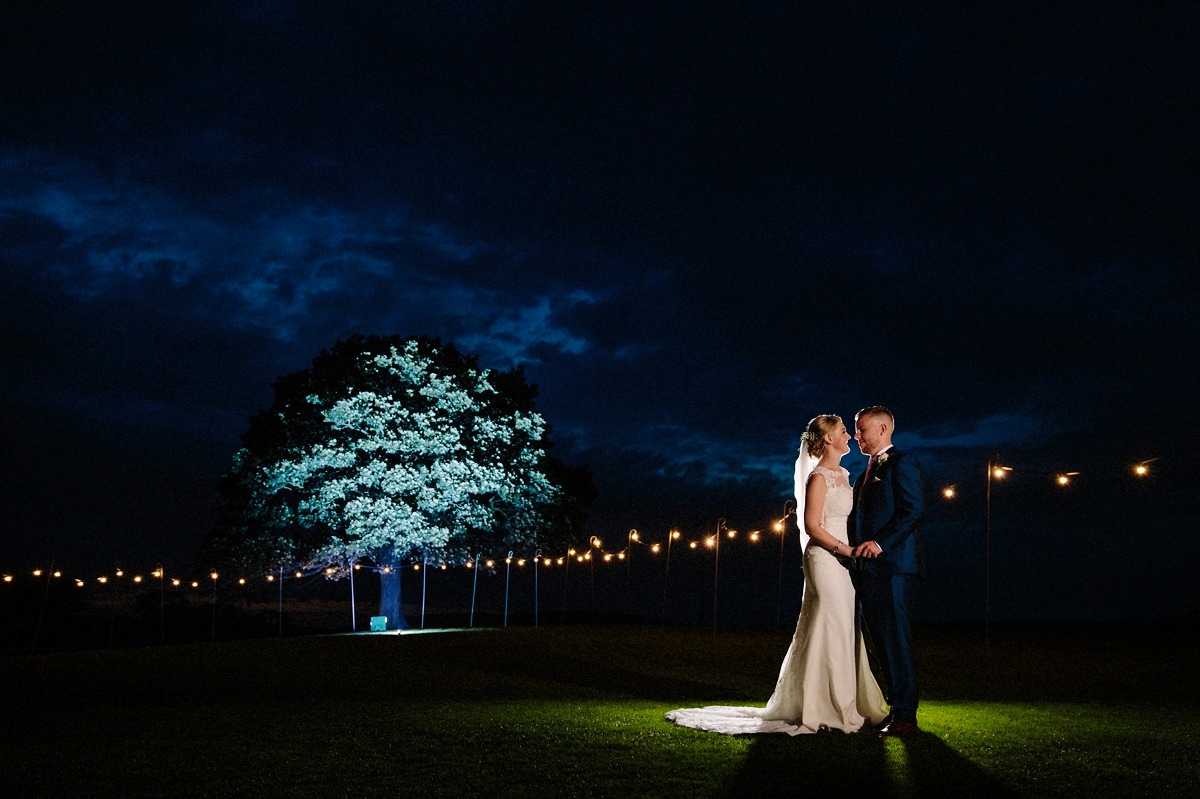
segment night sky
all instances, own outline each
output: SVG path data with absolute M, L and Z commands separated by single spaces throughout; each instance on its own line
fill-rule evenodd
M 920 457 L 930 484 L 928 618 L 972 617 L 982 613 L 988 458 L 1015 467 L 991 499 L 993 611 L 998 618 L 1200 616 L 1196 498 L 1197 212 L 1200 9 L 1194 3 L 1005 4 L 618 2 L 58 2 L 6 3 L 0 13 L 0 391 L 4 416 L 0 569 L 24 568 L 52 557 L 81 567 L 160 560 L 189 563 L 210 524 L 213 489 L 278 376 L 307 367 L 318 351 L 354 334 L 435 335 L 497 369 L 524 364 L 563 460 L 592 466 L 599 491 L 587 532 L 610 537 L 710 529 L 719 516 L 746 530 L 782 514 L 799 435 L 810 416 L 887 403 L 897 415 L 896 444 Z M 1153 457 L 1151 475 L 1136 480 L 1129 465 Z M 1058 470 L 1081 472 L 1065 490 L 1052 484 Z M 856 475 L 864 463 L 854 447 L 843 463 Z M 957 485 L 952 503 L 936 492 Z

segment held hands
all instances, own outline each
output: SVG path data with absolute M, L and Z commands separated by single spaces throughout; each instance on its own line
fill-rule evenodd
M 858 545 L 851 550 L 850 556 L 857 558 L 876 558 L 882 553 L 882 549 L 875 541 L 871 540 Z

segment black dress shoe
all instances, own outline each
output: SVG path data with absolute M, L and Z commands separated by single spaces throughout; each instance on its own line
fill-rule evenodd
M 919 726 L 914 722 L 908 722 L 897 720 L 893 720 L 877 732 L 877 738 L 905 738 L 909 736 L 920 732 Z
M 877 723 L 870 725 L 875 732 L 880 732 L 892 722 L 894 717 L 892 713 L 888 713 L 882 720 Z

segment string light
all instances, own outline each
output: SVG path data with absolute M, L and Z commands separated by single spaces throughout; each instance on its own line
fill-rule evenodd
M 1071 482 L 1071 478 L 1080 474 L 1080 472 L 1068 472 L 1059 474 L 1056 476 L 1055 481 L 1059 486 L 1068 486 Z
M 619 552 L 605 552 L 600 536 L 591 536 L 587 550 L 582 553 L 574 547 L 568 547 L 564 556 L 535 558 L 546 568 L 566 565 L 568 558 L 573 557 L 580 563 L 594 560 L 593 552 L 606 563 L 619 562 L 627 563 L 632 561 L 632 545 L 636 543 L 645 545 L 649 554 L 658 555 L 663 553 L 662 541 L 644 541 L 641 533 L 634 527 L 628 532 L 626 547 Z M 1074 484 L 1081 471 L 1040 472 L 1050 476 L 1055 485 L 1065 488 Z M 1004 466 L 992 463 L 989 479 L 1003 480 L 1016 471 L 1025 471 L 1025 467 Z M 701 546 L 710 549 L 719 547 L 718 533 L 688 541 L 688 549 L 695 550 Z M 1151 474 L 1151 463 L 1160 458 L 1151 458 L 1127 466 L 1136 478 L 1145 478 Z M 117 566 L 111 575 L 101 575 L 91 579 L 101 585 L 107 585 L 114 576 L 119 579 L 126 576 L 125 570 Z M 945 500 L 957 499 L 958 484 L 950 484 L 939 491 Z M 771 529 L 783 535 L 786 531 L 786 514 L 785 518 L 771 522 Z M 752 544 L 760 543 L 762 531 L 756 529 L 746 533 L 745 538 Z M 683 534 L 677 529 L 671 529 L 665 535 L 667 543 L 680 540 Z M 165 572 L 160 565 L 148 574 L 153 578 L 165 581 Z M 47 576 L 47 569 L 35 568 L 30 572 L 35 579 Z M 0 575 L 2 583 L 12 583 L 16 578 L 12 572 Z M 739 538 L 739 531 L 725 528 L 728 539 L 733 540 Z M 332 578 L 338 574 L 334 566 L 323 569 L 325 576 Z M 134 584 L 141 585 L 145 579 L 141 574 L 134 574 L 131 579 Z M 78 587 L 86 587 L 88 579 L 72 577 Z M 62 578 L 62 570 L 54 570 L 48 573 L 53 578 Z M 378 567 L 384 575 L 394 572 L 391 566 Z M 476 569 L 476 561 L 472 559 L 465 562 L 467 569 Z M 276 574 L 265 574 L 266 583 L 274 583 Z M 416 563 L 411 566 L 414 573 L 422 570 L 422 564 Z M 487 569 L 495 568 L 495 560 L 486 560 Z M 450 568 L 444 561 L 436 566 L 444 571 Z M 298 569 L 293 575 L 298 579 L 303 578 L 304 572 Z M 172 579 L 171 586 L 178 587 L 183 583 L 178 579 Z M 526 558 L 518 558 L 517 566 L 526 566 Z M 213 570 L 208 576 L 215 582 L 219 574 Z M 362 564 L 354 563 L 349 567 L 356 571 L 362 568 Z M 248 582 L 243 576 L 236 581 L 244 587 Z M 191 585 L 198 588 L 199 582 L 193 581 Z M 513 558 L 509 557 L 505 562 L 511 564 Z
M 1060 487 L 1066 487 L 1075 483 L 1074 479 L 1084 473 L 1080 471 L 1069 471 L 1053 473 L 1053 482 Z M 1151 471 L 1149 464 L 1159 458 L 1152 458 L 1133 464 L 1130 468 L 1133 475 L 1139 478 L 1143 478 L 1149 475 Z M 989 473 L 989 478 L 997 480 L 1003 480 L 1015 471 L 1014 467 L 1008 466 L 994 465 Z M 943 498 L 949 500 L 954 499 L 957 495 L 957 484 L 944 487 L 941 491 Z M 777 522 L 775 526 L 778 531 L 782 527 L 781 523 Z

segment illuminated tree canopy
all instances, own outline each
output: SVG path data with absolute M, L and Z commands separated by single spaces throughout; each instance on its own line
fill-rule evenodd
M 259 568 L 332 568 L 339 573 L 364 560 L 385 574 L 395 574 L 403 562 L 462 563 L 481 549 L 522 548 L 571 540 L 572 527 L 581 519 L 578 498 L 565 493 L 562 482 L 591 483 L 546 456 L 546 423 L 533 408 L 534 391 L 519 368 L 501 373 L 478 368 L 474 358 L 431 338 L 352 337 L 317 356 L 311 368 L 276 380 L 272 407 L 253 418 L 233 465 L 218 490 L 219 523 L 205 546 L 207 557 Z

